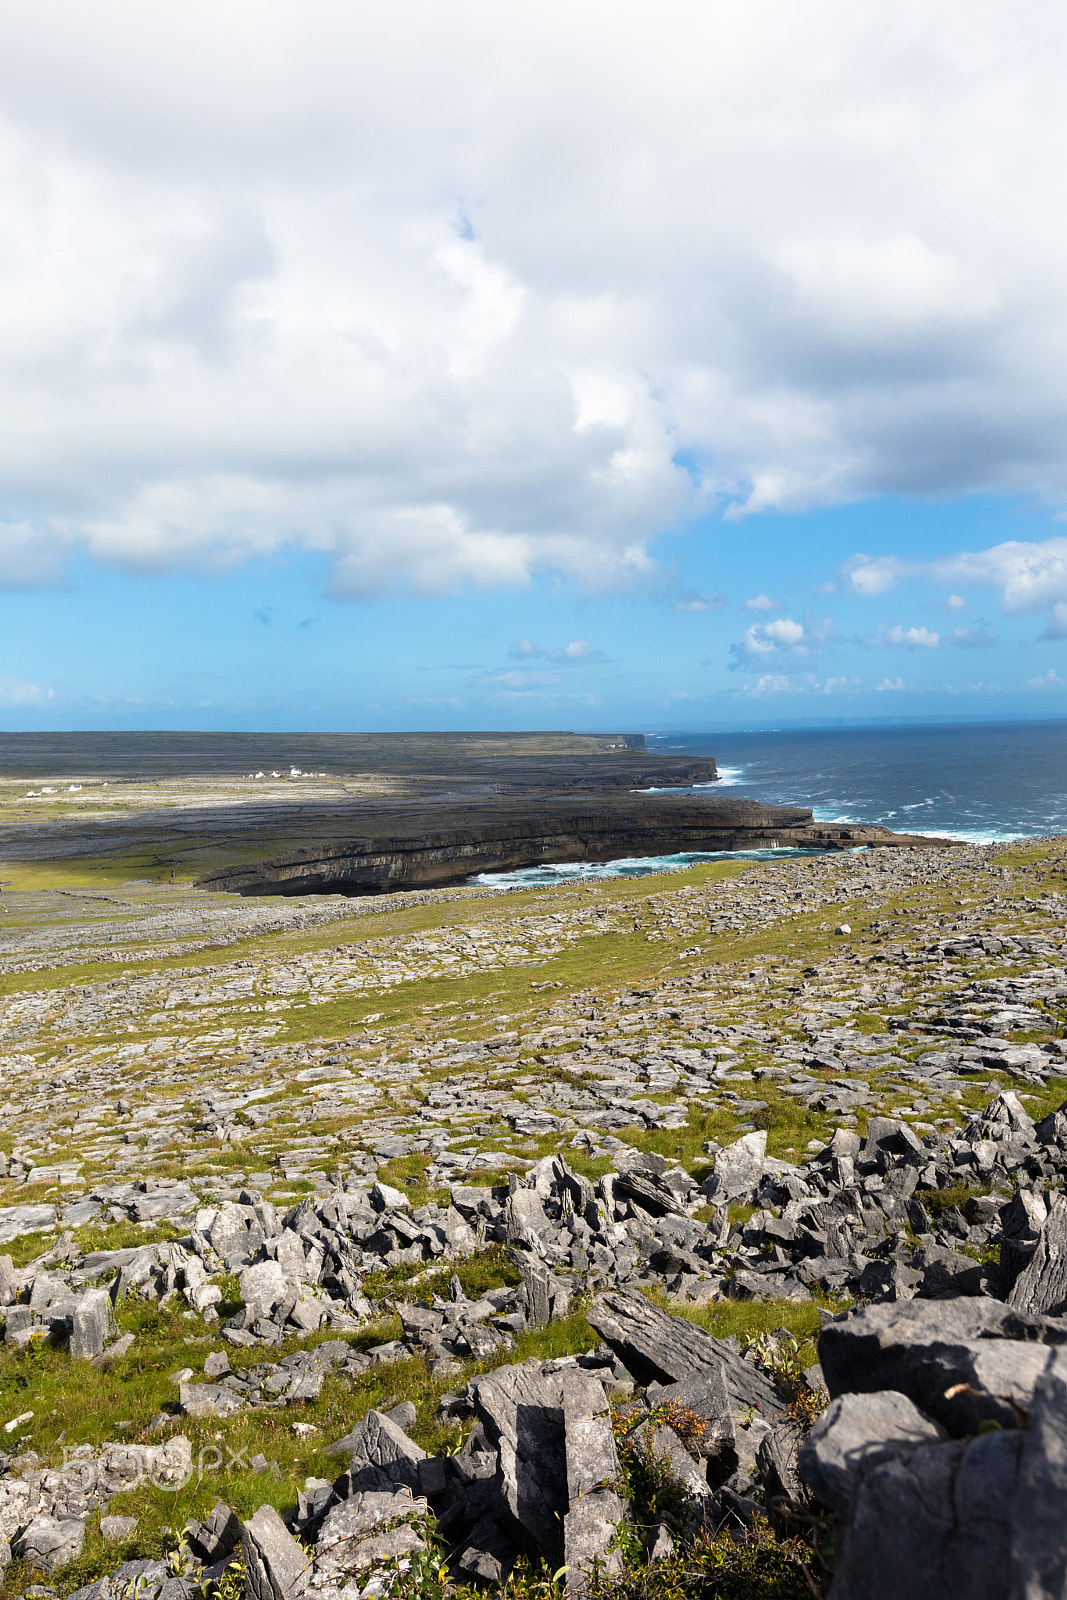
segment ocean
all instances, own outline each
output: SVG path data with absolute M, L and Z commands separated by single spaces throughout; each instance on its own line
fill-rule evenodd
M 1067 832 L 1067 721 L 1024 723 L 965 724 L 713 734 L 658 734 L 647 737 L 648 748 L 714 756 L 721 776 L 715 792 L 732 791 L 759 801 L 810 805 L 817 820 L 879 824 L 904 832 L 945 834 L 981 843 Z
M 941 835 L 987 843 L 1067 832 L 1067 721 L 708 733 L 661 733 L 645 736 L 649 749 L 716 758 L 720 781 L 699 787 L 702 792 L 735 794 L 764 802 L 811 806 L 815 820 L 879 824 L 901 832 Z M 708 853 L 625 860 L 593 866 L 547 865 L 516 872 L 480 875 L 478 882 L 521 886 L 618 876 L 638 877 L 721 857 Z M 776 852 L 756 851 L 732 854 L 761 859 Z

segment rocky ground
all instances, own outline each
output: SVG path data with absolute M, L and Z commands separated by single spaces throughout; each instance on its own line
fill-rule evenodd
M 568 1588 L 785 1595 L 1061 1595 L 1067 1561 L 1067 1479 L 1060 1455 L 1067 1393 L 1067 1200 L 1064 877 L 1065 839 L 1009 847 L 879 851 L 724 867 L 547 892 L 431 891 L 375 900 L 247 901 L 152 883 L 0 893 L 0 1298 L 7 1324 L 0 1356 L 0 1556 L 7 1555 L 4 1595 L 235 1596 L 442 1594 L 447 1585 Z

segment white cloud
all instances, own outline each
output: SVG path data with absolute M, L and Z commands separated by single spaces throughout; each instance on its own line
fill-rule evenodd
M 1054 536 L 1044 541 L 1008 541 L 983 551 L 957 553 L 930 561 L 906 562 L 894 556 L 872 557 L 859 554 L 843 564 L 839 574 L 840 588 L 865 596 L 879 596 L 906 579 L 973 584 L 999 591 L 1005 616 L 1018 616 L 1047 611 L 1053 614 L 1044 637 L 1059 639 L 1067 611 L 1067 536 Z M 952 610 L 966 607 L 965 598 L 953 592 L 944 603 Z
M 1040 637 L 1047 640 L 1058 640 L 1067 638 L 1067 602 L 1060 602 L 1053 606 L 1046 623 L 1045 629 Z
M 54 698 L 54 690 L 48 687 L 32 683 L 16 677 L 0 677 L 0 705 L 8 707 L 41 706 Z
M 0 288 L 0 486 L 9 529 L 0 533 L 0 585 L 56 584 L 74 552 L 136 571 L 225 567 L 288 545 L 323 553 L 337 595 L 521 584 L 550 569 L 592 592 L 650 580 L 649 540 L 718 506 L 798 508 L 880 494 L 1028 493 L 1067 503 L 1066 232 L 1053 205 L 1066 129 L 1060 10 L 1039 0 L 1024 26 L 993 1 L 913 0 L 872 10 L 837 0 L 727 7 L 677 0 L 668 14 L 633 3 L 545 4 L 523 14 L 480 0 L 365 10 L 322 0 L 298 12 L 276 0 L 192 0 L 178 8 L 44 0 L 0 15 L 0 176 L 5 202 Z M 850 575 L 855 591 L 875 594 L 895 580 L 876 560 Z M 1003 584 L 1007 609 L 1043 609 L 994 572 L 954 578 Z M 1030 585 L 1061 601 L 1067 588 L 1048 572 Z
M 578 639 L 570 641 L 564 646 L 555 648 L 544 648 L 524 637 L 514 643 L 509 652 L 512 657 L 518 659 L 545 659 L 557 663 L 574 665 L 603 659 L 603 651 L 595 648 L 586 640 Z
M 940 647 L 941 639 L 938 633 L 923 626 L 902 627 L 899 623 L 888 628 L 882 628 L 863 641 L 870 648 L 894 647 L 935 649 Z
M 735 669 L 756 660 L 787 656 L 797 660 L 816 660 L 834 637 L 834 627 L 831 617 L 816 618 L 806 613 L 803 623 L 789 617 L 779 618 L 767 623 L 754 623 L 747 628 L 741 642 L 730 647 Z
M 677 612 L 696 612 L 724 610 L 730 601 L 728 595 L 720 591 L 707 594 L 686 590 L 680 594 L 672 608 Z
M 916 568 L 903 563 L 893 556 L 875 558 L 860 554 L 843 564 L 840 574 L 840 586 L 847 591 L 869 597 L 875 597 L 894 587 L 901 577 L 911 574 Z
M 880 684 L 876 685 L 876 692 L 900 692 L 904 691 L 906 687 L 903 679 L 899 677 L 894 680 L 885 677 Z
M 753 597 L 746 599 L 744 603 L 747 610 L 758 612 L 765 612 L 775 609 L 780 603 L 763 593 L 761 593 Z
M 1059 690 L 1067 688 L 1067 680 L 1060 676 L 1053 666 L 1046 674 L 1033 677 L 1027 680 L 1026 688 L 1034 691 Z
M 795 677 L 782 673 L 764 673 L 753 683 L 746 684 L 739 692 L 741 698 L 758 698 L 776 694 L 809 694 L 832 695 L 857 692 L 862 684 L 860 678 L 855 676 L 834 676 L 821 681 L 813 673 L 807 672 Z
M 752 696 L 759 697 L 770 694 L 785 693 L 791 692 L 794 687 L 789 678 L 782 674 L 764 674 L 759 677 L 754 685 L 745 691 Z

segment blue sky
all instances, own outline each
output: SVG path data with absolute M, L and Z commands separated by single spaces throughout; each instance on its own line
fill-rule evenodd
M 47 0 L 0 17 L 0 727 L 713 728 L 839 718 L 1063 716 L 1067 709 L 1067 210 L 1058 199 L 1067 116 L 1058 74 L 1067 28 L 1062 7 L 1033 3 L 1024 30 L 993 3 L 718 2 L 544 4 L 525 17 L 480 0 L 362 9 L 330 1 L 218 0 L 175 10 Z
M 1059 716 L 1067 709 L 1067 651 L 1061 638 L 1047 638 L 1048 611 L 1005 614 L 1003 583 L 940 575 L 935 562 L 1007 544 L 1041 550 L 1057 532 L 1051 518 L 1006 501 L 971 499 L 942 506 L 887 500 L 800 514 L 763 513 L 738 523 L 720 520 L 651 544 L 660 571 L 622 593 L 585 596 L 558 578 L 449 596 L 330 597 L 326 564 L 299 553 L 254 560 L 227 574 L 131 575 L 80 562 L 64 588 L 0 595 L 5 662 L 17 666 L 26 697 L 5 707 L 6 727 L 396 728 L 401 727 L 716 728 L 832 718 Z M 847 578 L 860 553 L 916 567 L 879 593 L 857 592 Z

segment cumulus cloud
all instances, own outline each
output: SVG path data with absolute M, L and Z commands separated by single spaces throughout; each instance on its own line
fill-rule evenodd
M 908 562 L 891 555 L 874 558 L 860 554 L 841 565 L 837 587 L 862 596 L 879 596 L 909 578 L 939 583 L 971 584 L 1000 591 L 1003 614 L 1013 617 L 1049 611 L 1050 619 L 1043 638 L 1067 637 L 1063 631 L 1067 608 L 1067 536 L 1054 536 L 1042 541 L 1007 541 L 983 551 L 957 553 L 930 561 Z M 965 598 L 953 592 L 944 604 L 956 611 L 967 606 Z
M 337 597 L 522 584 L 549 570 L 591 592 L 651 581 L 650 540 L 716 510 L 796 509 L 882 494 L 1026 493 L 1067 502 L 1067 326 L 1063 306 L 1067 237 L 1052 206 L 1067 121 L 1060 80 L 1061 15 L 1040 4 L 1021 29 L 1003 6 L 914 0 L 873 10 L 835 0 L 728 7 L 678 0 L 668 15 L 633 3 L 545 4 L 523 15 L 485 0 L 362 10 L 323 0 L 298 14 L 279 0 L 193 0 L 175 9 L 43 0 L 0 16 L 0 176 L 6 203 L 0 281 L 0 478 L 8 527 L 0 532 L 0 585 L 57 584 L 72 553 L 135 571 L 219 570 L 290 545 L 322 554 Z M 876 562 L 851 574 L 858 593 L 894 581 Z
M 870 648 L 894 647 L 936 649 L 941 646 L 941 638 L 938 633 L 923 626 L 902 627 L 899 623 L 890 627 L 881 628 L 863 641 Z
M 766 623 L 754 623 L 747 628 L 741 642 L 731 646 L 734 670 L 756 661 L 787 657 L 796 661 L 817 660 L 834 637 L 834 624 L 830 617 L 817 618 L 805 612 L 803 622 L 787 617 L 779 618 Z
M 906 686 L 902 678 L 890 679 L 886 676 L 876 687 L 876 692 L 901 692 L 905 690 Z
M 1027 689 L 1034 691 L 1059 690 L 1067 688 L 1067 680 L 1058 674 L 1054 666 L 1045 674 L 1035 676 L 1027 680 Z
M 758 612 L 764 612 L 776 609 L 780 603 L 763 593 L 761 593 L 753 597 L 746 599 L 744 603 L 747 610 Z

